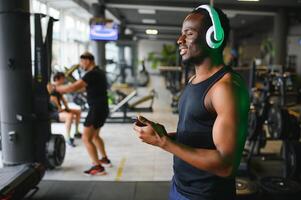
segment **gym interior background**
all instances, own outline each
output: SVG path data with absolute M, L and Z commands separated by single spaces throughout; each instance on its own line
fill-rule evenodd
M 187 13 L 200 4 L 213 3 L 227 14 L 232 28 L 228 44 L 224 52 L 225 63 L 241 74 L 245 79 L 249 87 L 251 104 L 250 108 L 248 136 L 236 183 L 238 199 L 300 199 L 301 169 L 300 119 L 301 107 L 301 25 L 301 0 L 204 0 L 200 1 L 188 0 L 54 0 L 16 0 L 10 1 L 0 0 L 0 7 L 0 118 L 1 124 L 0 199 L 147 199 L 152 200 L 167 199 L 170 181 L 172 177 L 172 156 L 158 149 L 141 143 L 132 129 L 133 118 L 139 113 L 166 126 L 167 131 L 175 131 L 178 117 L 177 106 L 181 91 L 193 73 L 193 67 L 182 65 L 176 41 L 181 31 L 181 24 Z M 82 172 L 90 161 L 81 140 L 75 139 L 76 148 L 65 145 L 64 137 L 65 125 L 43 118 L 48 111 L 41 107 L 47 100 L 47 95 L 41 89 L 56 71 L 65 73 L 68 82 L 73 82 L 81 77 L 83 72 L 78 68 L 79 56 L 86 51 L 90 51 L 95 55 L 97 65 L 106 71 L 109 87 L 110 116 L 101 132 L 106 142 L 107 150 L 113 164 L 106 176 L 96 177 L 85 177 Z M 70 107 L 82 109 L 82 117 L 86 116 L 87 106 L 84 93 L 74 93 L 66 96 Z M 39 164 L 28 164 L 29 160 L 47 160 L 47 171 Z M 33 152 L 33 146 L 41 150 Z M 35 132 L 44 133 L 37 136 Z M 101 32 L 104 27 L 107 32 Z

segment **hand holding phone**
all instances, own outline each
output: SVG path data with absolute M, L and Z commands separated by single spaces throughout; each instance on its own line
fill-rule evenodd
M 136 125 L 142 127 L 147 126 L 147 124 L 150 124 L 154 130 L 160 137 L 167 136 L 168 136 L 168 135 L 163 125 L 162 125 L 158 123 L 153 122 L 140 115 L 137 118 Z
M 143 127 L 148 126 L 146 124 L 141 121 L 142 120 L 138 118 L 140 117 L 139 115 L 136 119 L 135 124 L 136 125 L 140 127 Z

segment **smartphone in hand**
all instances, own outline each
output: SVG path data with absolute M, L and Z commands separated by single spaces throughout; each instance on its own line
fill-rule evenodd
M 167 136 L 168 136 L 168 135 L 163 125 L 161 125 L 161 124 L 150 121 L 142 116 L 138 116 L 137 119 L 137 120 L 139 123 L 140 125 L 141 123 L 141 127 L 146 126 L 146 122 L 148 121 L 151 125 L 152 127 L 160 137 Z M 138 126 L 140 126 L 137 123 L 135 124 Z
M 145 118 L 141 116 L 138 116 L 136 119 L 135 124 L 140 127 L 148 126 L 144 123 L 142 122 L 145 122 Z

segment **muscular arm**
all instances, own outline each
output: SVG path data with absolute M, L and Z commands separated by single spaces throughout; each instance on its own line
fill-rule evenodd
M 63 94 L 64 93 L 69 93 L 77 91 L 82 89 L 86 87 L 87 84 L 82 80 L 77 80 L 77 81 L 69 85 L 64 85 L 56 87 L 56 91 L 58 91 L 58 92 Z
M 238 110 L 235 100 L 234 90 L 231 85 L 226 83 L 227 84 L 221 84 L 215 88 L 211 98 L 212 104 L 217 114 L 217 117 L 213 127 L 213 140 L 217 150 L 202 149 L 198 148 L 192 148 L 175 142 L 167 138 L 165 143 L 162 148 L 171 153 L 195 167 L 203 170 L 208 171 L 217 175 L 225 177 L 230 176 L 233 172 L 236 165 L 236 161 L 237 155 L 241 153 L 238 143 L 238 134 L 243 134 L 238 132 L 238 119 L 237 115 L 239 111 Z

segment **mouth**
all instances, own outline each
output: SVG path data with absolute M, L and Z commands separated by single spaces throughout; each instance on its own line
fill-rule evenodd
M 186 48 L 180 48 L 180 55 L 182 56 L 186 54 L 188 49 Z

